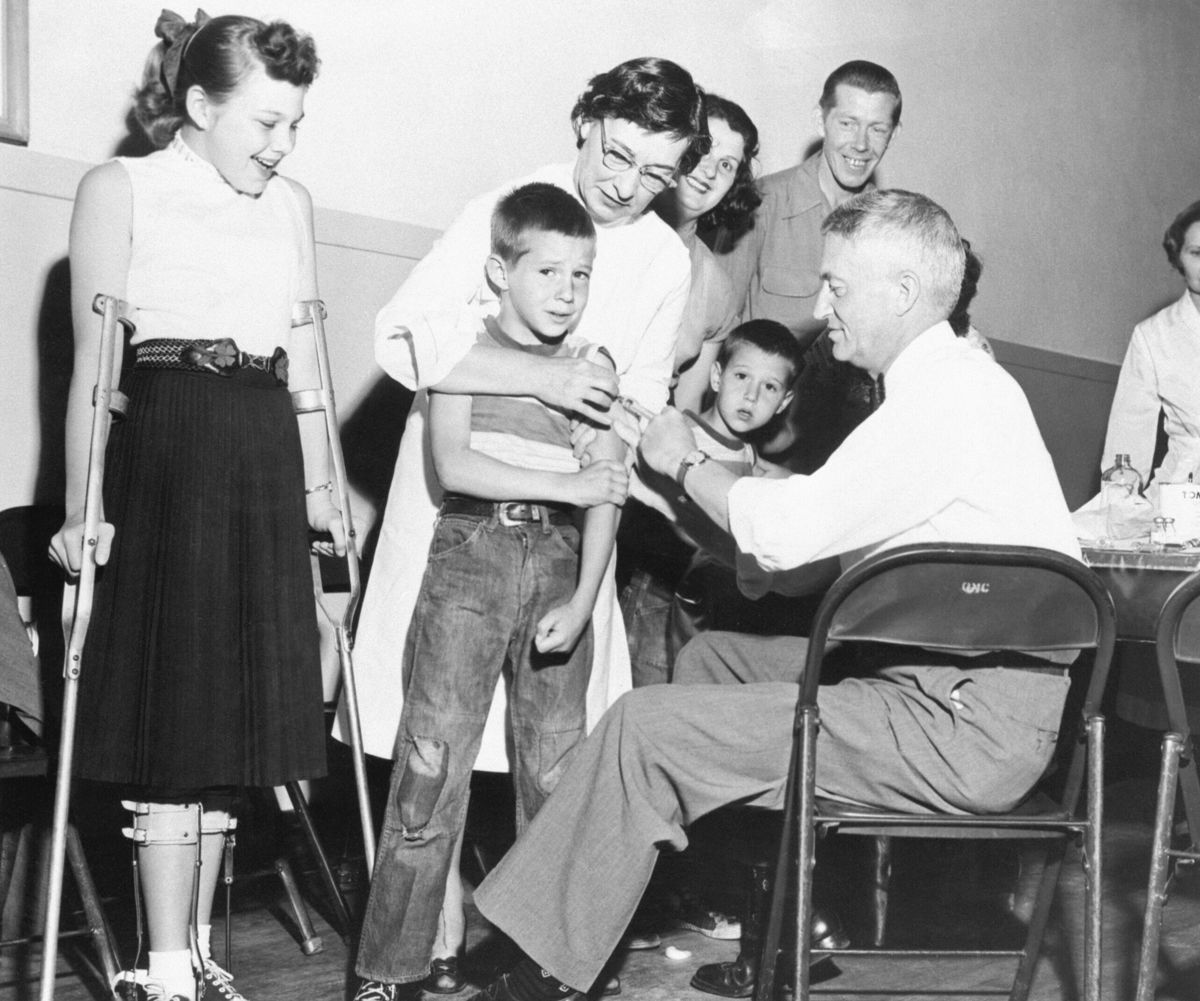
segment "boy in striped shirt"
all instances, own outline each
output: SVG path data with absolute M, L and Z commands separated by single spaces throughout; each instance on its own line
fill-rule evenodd
M 447 872 L 465 817 L 470 776 L 498 680 L 507 663 L 512 670 L 509 694 L 519 829 L 534 815 L 555 785 L 585 728 L 585 698 L 592 659 L 590 621 L 601 579 L 611 555 L 618 511 L 628 488 L 623 445 L 612 430 L 600 432 L 584 468 L 572 453 L 568 415 L 531 398 L 431 393 L 428 424 L 435 470 L 445 492 L 405 650 L 405 693 L 390 794 L 362 937 L 429 954 L 436 936 Z M 492 251 L 485 264 L 487 277 L 500 296 L 499 314 L 486 319 L 478 341 L 543 355 L 611 360 L 605 351 L 572 337 L 587 300 L 595 246 L 595 227 L 581 203 L 556 185 L 532 182 L 511 192 L 498 202 L 492 221 Z

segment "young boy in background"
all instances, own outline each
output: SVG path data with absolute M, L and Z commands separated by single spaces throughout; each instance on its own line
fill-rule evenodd
M 533 817 L 559 778 L 585 726 L 585 698 L 591 662 L 590 620 L 599 584 L 612 550 L 617 513 L 628 486 L 623 446 L 613 431 L 602 432 L 590 450 L 592 461 L 583 469 L 572 453 L 568 416 L 531 398 L 431 394 L 429 430 L 435 469 L 445 492 L 405 652 L 405 698 L 390 791 L 359 950 L 360 1001 L 416 998 L 429 969 L 448 874 L 465 818 L 470 776 L 498 680 L 507 662 L 512 670 L 510 694 L 518 832 Z M 498 202 L 492 221 L 492 245 L 485 272 L 501 298 L 498 316 L 486 319 L 478 341 L 540 354 L 608 359 L 606 352 L 571 337 L 587 301 L 595 244 L 594 224 L 580 203 L 557 185 L 534 183 L 519 187 Z M 582 508 L 582 533 L 575 523 Z
M 630 580 L 622 592 L 622 608 L 629 637 L 634 686 L 668 682 L 676 644 L 669 641 L 671 610 L 681 580 L 708 576 L 700 568 L 714 563 L 722 567 L 732 584 L 735 552 L 730 537 L 687 500 L 679 483 L 648 471 L 633 477 L 630 495 L 635 502 L 627 505 L 621 528 L 622 556 Z M 758 459 L 752 441 L 759 430 L 791 404 L 798 363 L 795 340 L 781 323 L 769 320 L 751 320 L 735 328 L 726 338 L 709 373 L 714 402 L 700 415 L 685 411 L 695 434 L 696 448 L 685 460 L 675 478 L 681 481 L 688 469 L 702 462 L 716 461 L 741 475 L 769 475 L 774 469 Z

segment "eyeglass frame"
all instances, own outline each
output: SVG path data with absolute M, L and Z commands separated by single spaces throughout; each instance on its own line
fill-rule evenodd
M 641 186 L 654 194 L 659 194 L 677 186 L 676 170 L 667 178 L 655 172 L 660 165 L 650 166 L 640 165 L 618 148 L 609 145 L 607 138 L 604 118 L 599 118 L 601 154 L 601 160 L 605 167 L 617 173 L 623 173 L 636 168 Z M 646 183 L 649 178 L 654 182 L 661 182 L 662 187 L 658 187 L 651 183 Z M 616 158 L 615 164 L 610 158 Z

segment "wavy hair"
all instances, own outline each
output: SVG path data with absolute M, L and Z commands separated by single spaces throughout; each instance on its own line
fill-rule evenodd
M 697 229 L 703 234 L 723 228 L 734 241 L 753 228 L 755 211 L 763 200 L 753 173 L 753 161 L 759 153 L 758 128 L 739 104 L 708 91 L 705 95 L 706 118 L 724 121 L 731 129 L 743 138 L 744 152 L 732 186 L 720 203 L 698 220 Z
M 624 62 L 606 72 L 592 77 L 572 109 L 571 118 L 579 147 L 583 142 L 580 128 L 583 122 L 611 118 L 624 119 L 651 133 L 664 133 L 689 144 L 677 168 L 681 174 L 690 172 L 709 148 L 710 142 L 704 111 L 703 94 L 687 70 L 669 60 L 653 57 L 643 57 Z
M 891 236 L 906 241 L 922 265 L 929 300 L 947 319 L 961 296 L 965 264 L 965 252 L 962 239 L 948 213 L 925 195 L 898 189 L 867 191 L 854 197 L 835 208 L 823 222 L 822 233 L 836 235 L 849 239 L 865 236 Z
M 1180 257 L 1187 231 L 1192 225 L 1200 220 L 1200 200 L 1188 206 L 1174 219 L 1165 232 L 1162 245 L 1172 266 L 1182 274 L 1183 272 Z
M 186 98 L 189 87 L 199 85 L 209 98 L 219 103 L 227 99 L 254 65 L 261 65 L 269 78 L 308 87 L 317 75 L 319 63 L 313 38 L 282 21 L 265 22 L 245 16 L 228 15 L 186 25 L 173 40 L 163 39 L 149 54 L 142 84 L 135 96 L 134 116 L 155 147 L 165 147 L 179 127 L 187 121 Z M 180 47 L 178 58 L 172 58 L 172 49 Z M 164 72 L 177 65 L 174 73 Z

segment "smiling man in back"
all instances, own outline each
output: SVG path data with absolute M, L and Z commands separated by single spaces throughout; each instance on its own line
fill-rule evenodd
M 719 232 L 712 248 L 733 283 L 740 321 L 763 318 L 780 321 L 792 331 L 806 359 L 786 425 L 763 448 L 764 454 L 798 472 L 812 472 L 873 408 L 872 384 L 862 373 L 833 359 L 828 341 L 820 336 L 826 324 L 812 314 L 821 284 L 822 224 L 828 213 L 852 196 L 874 187 L 874 175 L 900 125 L 902 98 L 896 78 L 886 68 L 864 60 L 855 60 L 838 67 L 827 78 L 815 112 L 817 128 L 823 140 L 821 148 L 797 166 L 766 176 L 760 184 L 763 201 L 755 215 L 754 227 L 734 242 Z

